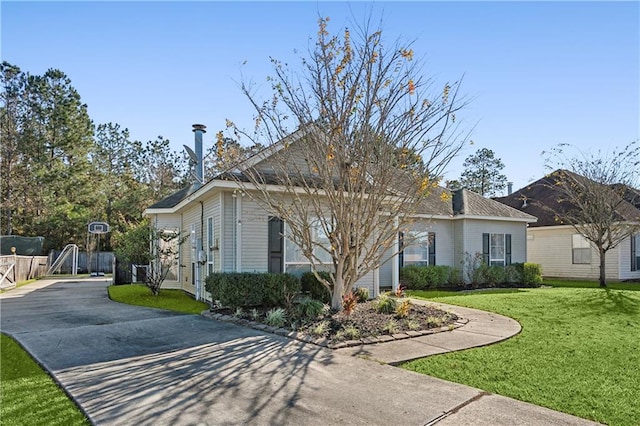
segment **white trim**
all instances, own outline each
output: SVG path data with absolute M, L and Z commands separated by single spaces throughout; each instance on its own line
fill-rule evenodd
M 477 216 L 471 215 L 463 214 L 452 217 L 454 218 L 451 219 L 456 220 L 468 219 L 473 220 L 482 220 L 501 221 L 516 222 L 535 223 L 538 219 L 532 216 L 531 215 L 531 219 L 525 218 L 502 217 L 498 216 Z
M 243 191 L 239 193 L 234 194 L 236 199 L 236 259 L 236 272 L 242 272 L 242 198 L 244 195 Z
M 224 259 L 225 247 L 224 221 L 225 216 L 224 215 L 224 193 L 220 191 L 219 196 L 219 200 L 220 204 L 219 211 L 220 212 L 219 216 L 219 220 L 218 222 L 220 227 L 219 246 L 219 271 L 225 271 Z
M 393 240 L 392 252 L 395 253 L 392 257 L 392 275 L 391 273 L 392 289 L 394 291 L 398 289 L 399 283 L 399 251 L 398 234 L 396 234 Z M 398 225 L 398 221 L 397 216 L 394 220 L 394 228 L 397 229 Z

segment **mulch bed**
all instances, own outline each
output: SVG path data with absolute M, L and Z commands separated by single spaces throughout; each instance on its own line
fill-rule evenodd
M 351 315 L 347 315 L 343 312 L 334 313 L 329 312 L 313 321 L 302 322 L 291 314 L 287 314 L 287 323 L 281 327 L 267 327 L 264 323 L 267 309 L 257 307 L 252 314 L 252 309 L 234 311 L 227 309 L 215 309 L 210 312 L 214 318 L 235 322 L 305 341 L 335 348 L 370 343 L 375 343 L 417 336 L 442 331 L 446 331 L 460 326 L 464 323 L 454 314 L 429 306 L 412 304 L 408 314 L 405 318 L 400 318 L 395 314 L 384 314 L 376 311 L 374 300 L 357 304 Z

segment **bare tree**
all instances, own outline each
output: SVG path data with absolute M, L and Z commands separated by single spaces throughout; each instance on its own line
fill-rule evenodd
M 628 194 L 635 193 L 629 189 L 637 189 L 640 182 L 640 147 L 637 140 L 620 150 L 615 150 L 609 154 L 598 151 L 594 155 L 573 149 L 578 153 L 572 156 L 566 153 L 567 148 L 573 148 L 564 144 L 554 148 L 548 155 L 546 166 L 554 169 L 559 166 L 563 167 L 553 172 L 547 179 L 549 184 L 558 194 L 557 204 L 553 208 L 558 222 L 572 225 L 575 230 L 595 245 L 599 254 L 599 282 L 601 287 L 606 287 L 606 253 L 619 245 L 622 241 L 640 230 L 640 211 L 634 205 Z
M 267 102 L 258 102 L 250 84 L 243 83 L 242 90 L 255 108 L 256 129 L 254 133 L 244 132 L 229 123 L 235 134 L 249 137 L 254 142 L 268 142 L 265 151 L 237 168 L 233 176 L 243 185 L 245 192 L 268 211 L 286 222 L 286 238 L 293 241 L 308 260 L 316 277 L 332 291 L 332 308 L 341 309 L 342 299 L 359 279 L 380 265 L 383 254 L 393 248 L 400 231 L 406 229 L 413 215 L 430 196 L 437 202 L 447 202 L 448 193 L 438 187 L 444 168 L 463 146 L 468 136 L 460 132 L 455 115 L 466 103 L 458 97 L 459 82 L 446 83 L 441 90 L 434 90 L 434 82 L 422 77 L 412 49 L 397 42 L 384 44 L 381 30 L 371 31 L 369 23 L 358 28 L 355 41 L 347 28 L 340 37 L 330 35 L 327 27 L 329 18 L 320 18 L 317 40 L 308 57 L 302 59 L 302 72 L 292 72 L 287 65 L 272 59 L 275 75 L 269 78 L 274 96 Z M 326 280 L 317 272 L 331 264 L 330 280 Z M 291 133 L 289 122 L 298 129 Z
M 145 284 L 154 295 L 158 295 L 162 284 L 175 269 L 179 260 L 180 246 L 187 240 L 188 236 L 181 235 L 180 230 L 172 230 L 154 229 L 146 218 L 139 223 L 132 225 L 126 232 L 116 232 L 114 236 L 114 245 L 116 256 L 125 261 L 140 265 L 147 265 Z

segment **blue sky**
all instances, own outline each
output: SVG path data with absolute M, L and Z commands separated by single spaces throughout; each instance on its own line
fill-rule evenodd
M 130 129 L 132 138 L 145 141 L 160 135 L 171 140 L 174 150 L 193 143 L 192 123 L 206 123 L 205 148 L 213 144 L 215 131 L 222 129 L 227 118 L 241 125 L 251 126 L 252 110 L 237 85 L 244 76 L 266 89 L 265 77 L 272 73 L 269 56 L 297 65 L 295 51 L 306 52 L 316 34 L 318 15 L 331 17 L 329 31 L 337 31 L 372 14 L 375 21 L 381 20 L 385 40 L 414 40 L 415 56 L 424 61 L 424 74 L 443 84 L 465 75 L 462 91 L 474 100 L 460 115 L 468 128 L 476 125 L 472 138 L 476 142 L 451 163 L 445 178 L 458 178 L 464 158 L 481 148 L 491 148 L 506 165 L 504 172 L 516 189 L 545 174 L 542 152 L 561 142 L 575 145 L 586 151 L 621 147 L 640 137 L 640 2 L 198 2 L 1 2 L 1 58 L 35 75 L 55 67 L 65 72 L 81 95 L 95 123 L 115 122 Z

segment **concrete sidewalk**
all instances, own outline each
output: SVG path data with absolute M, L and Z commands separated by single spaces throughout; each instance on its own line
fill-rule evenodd
M 353 424 L 370 425 L 545 425 L 589 425 L 589 421 L 476 389 L 370 361 L 345 353 L 194 315 L 183 315 L 111 302 L 106 295 L 107 282 L 76 280 L 45 285 L 40 282 L 0 295 L 0 329 L 16 338 L 61 384 L 78 403 L 95 425 L 141 424 L 201 425 L 270 424 L 315 425 Z M 470 330 L 482 326 L 469 321 Z
M 469 321 L 465 325 L 450 331 L 382 343 L 338 349 L 335 351 L 340 354 L 363 357 L 382 363 L 394 365 L 428 356 L 493 344 L 509 338 L 517 334 L 522 330 L 518 322 L 510 318 L 493 313 L 474 309 L 415 299 L 411 299 L 412 303 L 432 306 L 455 314 L 459 317 Z

